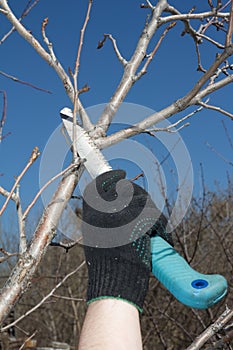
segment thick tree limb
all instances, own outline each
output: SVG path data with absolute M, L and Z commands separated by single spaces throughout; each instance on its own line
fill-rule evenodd
M 148 117 L 136 124 L 127 128 L 121 130 L 107 137 L 100 138 L 94 141 L 99 148 L 106 148 L 114 144 L 119 142 L 124 139 L 131 137 L 138 134 L 142 132 L 151 126 L 180 112 L 180 110 L 177 106 L 175 101 L 174 103 Z M 201 91 L 188 103 L 186 107 L 183 106 L 183 110 L 184 109 L 193 105 L 199 104 L 202 99 L 212 93 L 233 82 L 233 75 L 229 75 L 229 76 L 216 83 L 209 85 Z
M 77 184 L 79 177 L 77 172 L 73 172 L 62 179 L 50 202 L 45 210 L 36 230 L 30 245 L 24 254 L 20 258 L 12 271 L 10 276 L 3 288 L 2 287 L 0 298 L 0 324 L 1 324 L 12 308 L 29 286 L 31 278 L 34 274 L 37 267 L 46 251 L 47 247 L 52 240 L 56 232 L 56 227 L 60 218 L 61 214 L 66 206 Z

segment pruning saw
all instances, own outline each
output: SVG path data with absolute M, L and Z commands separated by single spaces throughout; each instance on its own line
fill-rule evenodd
M 152 273 L 169 291 L 175 298 L 185 305 L 193 308 L 202 309 L 206 309 L 214 305 L 226 295 L 228 286 L 226 280 L 222 275 L 216 274 L 202 274 L 192 268 L 187 262 L 172 246 L 159 236 L 151 237 L 151 251 Z M 84 129 L 78 125 L 75 126 L 76 138 L 76 145 L 78 153 L 81 158 L 86 160 L 84 164 L 92 179 L 105 172 L 112 170 L 112 168 Z M 73 115 L 71 109 L 65 107 L 60 112 L 63 124 L 71 141 L 73 140 Z

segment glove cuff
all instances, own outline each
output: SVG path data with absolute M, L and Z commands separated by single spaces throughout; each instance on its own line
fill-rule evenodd
M 106 252 L 101 255 L 100 250 L 104 251 L 104 248 L 98 248 L 98 256 L 95 256 L 95 250 L 93 250 L 92 254 L 88 254 L 89 256 L 87 263 L 89 278 L 87 293 L 87 302 L 88 304 L 96 300 L 107 298 L 111 298 L 124 300 L 132 304 L 141 312 L 146 294 L 147 294 L 150 273 L 150 269 L 147 265 L 131 263 L 127 258 L 127 260 L 117 254 L 115 258 L 113 253 L 106 255 Z M 115 250 L 119 248 L 111 248 Z

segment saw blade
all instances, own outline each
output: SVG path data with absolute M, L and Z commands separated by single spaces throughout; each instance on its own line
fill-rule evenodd
M 75 125 L 76 139 L 76 145 L 78 154 L 80 158 L 85 159 L 85 166 L 88 172 L 93 179 L 99 175 L 105 172 L 112 170 L 112 168 L 104 157 L 102 153 L 96 146 L 93 141 L 88 134 L 83 128 L 78 125 Z M 71 140 L 73 140 L 73 114 L 71 109 L 64 107 L 60 112 L 61 117 L 66 130 Z

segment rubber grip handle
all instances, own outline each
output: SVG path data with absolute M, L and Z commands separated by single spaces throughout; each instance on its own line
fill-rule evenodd
M 182 303 L 190 307 L 200 309 L 205 309 L 211 307 L 224 297 L 227 292 L 227 280 L 222 276 L 217 274 L 207 275 L 200 273 L 191 268 L 187 262 L 175 249 L 159 236 L 151 237 L 152 272 L 155 277 Z

